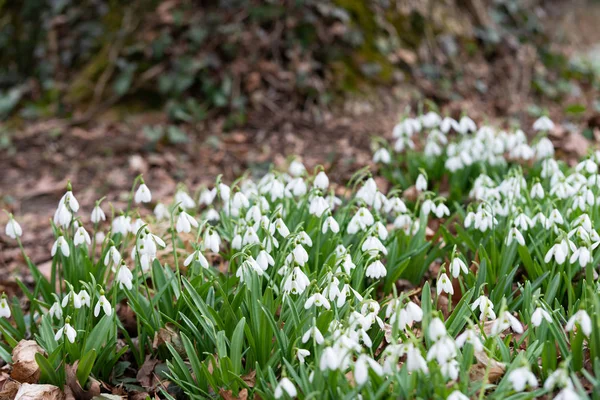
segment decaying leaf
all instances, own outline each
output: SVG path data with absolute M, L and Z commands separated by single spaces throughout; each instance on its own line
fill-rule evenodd
M 66 369 L 67 384 L 76 399 L 85 400 L 90 400 L 96 396 L 100 395 L 100 383 L 96 380 L 90 377 L 87 384 L 87 389 L 84 389 L 79 382 L 76 375 L 78 363 L 78 360 L 71 366 L 67 364 Z
M 150 356 L 146 356 L 146 358 L 144 362 L 137 373 L 136 377 L 141 386 L 145 388 L 149 388 L 153 387 L 154 369 L 159 362 L 159 360 L 151 358 Z
M 0 400 L 10 400 L 14 399 L 21 385 L 20 383 L 10 378 L 8 378 L 1 383 L 0 396 Z
M 38 400 L 42 399 L 47 400 L 65 400 L 65 394 L 57 386 L 45 384 L 43 385 L 37 384 L 33 384 L 24 383 L 20 387 L 17 393 L 16 392 L 15 400 Z
M 243 376 L 242 375 L 242 380 L 251 388 L 255 386 L 256 378 L 256 370 L 253 370 L 247 374 Z
M 40 376 L 40 369 L 35 359 L 35 355 L 38 353 L 45 354 L 44 350 L 33 340 L 21 340 L 13 350 L 12 354 L 13 362 L 13 368 L 11 374 L 11 378 L 22 383 L 37 383 Z
M 472 365 L 470 372 L 470 379 L 473 381 L 483 381 L 487 375 L 487 382 L 492 383 L 498 382 L 505 372 L 506 368 L 505 364 L 489 358 L 484 351 L 474 353 L 477 363 Z
M 230 390 L 226 390 L 222 389 L 219 391 L 219 395 L 225 400 L 247 400 L 248 398 L 248 391 L 249 390 L 245 389 L 240 390 L 238 396 L 234 396 L 232 391 Z
M 172 345 L 175 349 L 177 351 L 181 354 L 185 353 L 184 347 L 178 332 L 176 330 L 171 324 L 168 324 L 164 327 L 159 329 L 159 331 L 155 335 L 153 342 L 153 348 L 157 350 L 160 345 L 168 343 Z

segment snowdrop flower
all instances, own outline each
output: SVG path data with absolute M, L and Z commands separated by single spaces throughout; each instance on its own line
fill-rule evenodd
M 273 266 L 274 264 L 274 260 L 272 256 L 266 251 L 265 250 L 261 250 L 258 255 L 256 259 L 257 262 L 263 271 L 266 271 L 268 268 L 268 266 Z
M 452 295 L 454 294 L 454 290 L 451 281 L 445 272 L 443 272 L 439 277 L 437 281 L 436 288 L 437 293 L 438 297 L 442 292 Z
M 70 210 L 68 208 L 66 204 L 62 203 L 58 205 L 58 207 L 54 215 L 54 216 L 53 220 L 56 225 L 61 225 L 59 226 L 67 227 L 70 223 L 72 219 L 72 214 Z
M 428 183 L 426 178 L 422 173 L 418 175 L 415 186 L 418 191 L 422 192 L 427 190 Z
M 192 209 L 196 207 L 196 204 L 194 200 L 185 192 L 181 190 L 175 194 L 174 198 L 175 204 L 178 204 L 185 209 Z
M 553 156 L 555 152 L 554 146 L 548 138 L 544 137 L 537 142 L 534 147 L 536 158 L 539 160 L 546 159 Z
M 57 317 L 55 318 L 60 319 L 62 318 L 62 309 L 61 304 L 57 301 L 52 305 L 48 312 L 51 318 Z
M 319 329 L 315 326 L 313 326 L 307 330 L 302 337 L 302 343 L 306 343 L 312 336 L 314 340 L 315 340 L 317 344 L 323 344 L 324 340 L 324 338 L 322 334 Z
M 5 231 L 6 235 L 13 239 L 15 239 L 18 237 L 22 236 L 22 229 L 18 222 L 13 218 L 12 214 L 9 214 L 9 220 L 5 228 Z
M 369 356 L 365 354 L 361 354 L 357 359 L 355 363 L 354 370 L 354 377 L 358 385 L 362 385 L 368 381 L 368 368 L 370 367 L 377 375 L 382 376 L 383 374 L 383 370 L 382 366 Z
M 428 372 L 428 369 L 426 361 L 423 357 L 419 349 L 411 343 L 408 346 L 406 353 L 406 365 L 408 372 L 419 371 L 426 373 Z
M 310 308 L 314 305 L 313 304 L 317 307 L 323 307 L 328 310 L 330 309 L 330 304 L 326 297 L 319 293 L 315 293 L 307 299 L 304 306 L 306 310 Z
M 378 191 L 376 182 L 373 178 L 369 178 L 361 188 L 357 192 L 355 196 L 356 200 L 357 199 L 363 200 L 367 205 L 372 206 L 375 199 L 376 194 Z
M 391 157 L 389 151 L 385 148 L 380 148 L 374 153 L 373 158 L 373 162 L 377 163 L 379 162 L 383 164 L 389 164 L 391 161 Z
M 525 246 L 525 241 L 523 236 L 516 226 L 513 226 L 509 231 L 506 242 L 509 247 L 513 241 L 514 240 L 521 246 Z
M 471 306 L 471 310 L 475 310 L 478 306 L 480 310 L 480 320 L 484 320 L 489 317 L 489 319 L 494 320 L 496 319 L 496 315 L 494 311 L 494 306 L 490 299 L 485 296 L 486 295 L 482 295 L 476 299 Z
M 231 245 L 232 249 L 239 250 L 242 248 L 242 239 L 241 235 L 237 234 L 236 234 L 233 239 L 231 243 Z
M 54 256 L 56 255 L 58 249 L 60 248 L 61 253 L 66 257 L 69 257 L 70 253 L 70 249 L 68 243 L 63 236 L 59 236 L 57 240 L 54 243 L 51 250 L 51 255 Z
M 538 327 L 540 326 L 543 320 L 545 320 L 549 323 L 552 323 L 552 318 L 549 313 L 542 308 L 541 307 L 537 307 L 535 311 L 533 313 L 531 317 L 531 322 L 533 326 Z
M 274 395 L 275 399 L 279 399 L 283 396 L 284 392 L 289 396 L 293 398 L 297 396 L 297 391 L 294 385 L 287 377 L 283 377 L 278 384 L 274 392 Z
M 142 178 L 141 183 L 136 192 L 134 197 L 134 201 L 137 203 L 147 203 L 151 202 L 152 197 L 149 189 Z
M 282 218 L 277 218 L 274 223 L 276 228 L 279 235 L 285 238 L 290 234 L 290 232 L 288 228 Z
M 443 203 L 439 203 L 435 208 L 433 211 L 437 218 L 443 218 L 445 214 L 445 216 L 449 216 L 450 214 L 450 212 L 447 206 Z
M 339 233 L 340 227 L 339 229 L 339 225 L 333 216 L 328 216 L 323 223 L 322 232 L 324 235 L 329 229 L 333 233 Z
M 305 166 L 301 162 L 297 160 L 293 160 L 290 165 L 289 167 L 289 171 L 292 176 L 297 177 L 303 175 L 306 171 L 306 170 Z
M 112 231 L 114 234 L 118 234 L 127 235 L 128 231 L 129 233 L 131 229 L 131 218 L 123 215 L 122 215 L 115 217 L 112 223 Z
M 538 182 L 533 185 L 531 190 L 530 197 L 533 199 L 540 198 L 538 199 L 543 199 L 545 195 L 544 190 L 540 182 Z
M 104 212 L 100 206 L 99 202 L 96 202 L 96 204 L 92 211 L 90 219 L 92 223 L 96 224 L 102 221 L 106 221 L 106 216 Z
M 463 260 L 459 257 L 454 257 L 451 262 L 450 266 L 450 270 L 453 277 L 457 279 L 461 272 L 461 270 L 464 274 L 468 274 L 468 269 L 466 265 Z
M 555 128 L 554 127 L 554 123 L 546 116 L 542 116 L 535 121 L 533 125 L 533 129 L 536 131 L 550 131 Z
M 76 231 L 74 237 L 74 244 L 75 246 L 79 246 L 81 244 L 86 243 L 87 245 L 91 245 L 91 239 L 88 233 L 83 226 L 80 226 Z
M 573 384 L 568 371 L 564 368 L 560 367 L 549 375 L 544 383 L 544 389 L 550 391 L 558 387 L 565 388 L 572 388 Z
M 522 334 L 524 330 L 522 325 L 518 319 L 513 316 L 509 311 L 504 311 L 493 323 L 491 329 L 491 335 L 496 335 L 510 327 L 514 332 L 518 334 Z
M 433 341 L 437 341 L 441 338 L 445 336 L 446 336 L 447 332 L 445 326 L 443 322 L 440 318 L 436 317 L 437 318 L 432 319 L 429 326 L 428 333 L 429 338 Z
M 8 304 L 5 293 L 4 295 L 3 293 L 1 300 L 0 301 L 0 317 L 9 318 L 11 317 L 11 310 Z
M 445 399 L 448 400 L 469 400 L 469 397 L 465 395 L 461 392 L 459 390 L 455 390 Z
M 214 209 L 212 208 L 208 210 L 207 211 L 205 217 L 207 221 L 218 221 L 220 220 L 220 216 L 218 212 Z
M 385 247 L 378 238 L 373 236 L 370 236 L 366 238 L 361 247 L 361 250 L 375 257 L 378 253 L 383 253 L 385 256 L 388 253 Z
M 449 359 L 442 363 L 440 363 L 440 370 L 445 378 L 448 379 L 453 380 L 457 380 L 459 373 L 459 366 L 458 362 L 454 359 Z
M 287 293 L 298 294 L 303 293 L 310 283 L 308 278 L 299 267 L 295 267 L 292 272 L 285 281 L 283 287 L 283 291 Z
M 70 317 L 67 317 L 66 320 L 65 325 L 57 331 L 55 335 L 55 339 L 56 341 L 60 340 L 63 336 L 63 332 L 65 334 L 70 343 L 74 343 L 76 338 L 77 334 L 76 330 L 70 325 Z
M 467 116 L 463 116 L 460 120 L 458 128 L 459 128 L 458 131 L 463 134 L 465 134 L 471 132 L 475 132 L 477 129 L 475 122 L 470 118 Z
M 592 322 L 590 317 L 585 310 L 582 309 L 578 311 L 569 319 L 565 328 L 566 331 L 572 331 L 576 324 L 581 329 L 585 336 L 589 337 L 592 332 Z
M 122 263 L 117 273 L 116 280 L 118 284 L 120 289 L 122 289 L 124 285 L 128 290 L 132 290 L 133 285 L 132 284 L 133 276 L 131 272 L 125 264 L 126 263 Z
M 183 233 L 181 232 L 187 233 L 191 232 L 192 225 L 195 229 L 198 227 L 198 222 L 191 216 L 185 211 L 181 211 L 177 220 L 176 225 L 176 229 L 178 233 Z
M 197 250 L 190 254 L 184 261 L 184 265 L 185 267 L 189 266 L 192 262 L 197 262 L 204 268 L 209 268 L 209 264 L 207 260 L 202 253 L 198 250 Z
M 563 239 L 562 241 L 553 245 L 550 249 L 545 256 L 544 261 L 545 263 L 549 263 L 553 257 L 557 263 L 561 266 L 566 260 L 568 255 L 569 249 L 576 251 L 577 249 L 573 243 L 567 239 Z
M 221 241 L 220 237 L 215 229 L 210 228 L 205 231 L 203 241 L 204 247 L 211 250 L 214 253 L 219 253 L 219 249 L 220 247 Z
M 422 115 L 420 119 L 422 123 L 423 127 L 429 129 L 437 127 L 440 123 L 441 121 L 441 117 L 436 113 L 432 111 L 430 111 L 424 115 Z
M 323 197 L 319 196 L 315 196 L 311 201 L 309 207 L 309 214 L 314 215 L 319 218 L 327 211 L 329 210 L 329 205 L 325 199 Z
M 107 252 L 104 259 L 104 265 L 107 266 L 111 265 L 111 260 L 112 262 L 113 267 L 115 267 L 120 264 L 120 263 L 122 259 L 121 255 L 114 245 L 112 245 Z
M 377 259 L 368 266 L 365 275 L 370 278 L 375 279 L 379 279 L 385 277 L 387 273 L 387 271 L 383 263 L 378 259 Z
M 560 391 L 554 398 L 554 400 L 579 400 L 582 398 L 579 395 L 573 388 L 569 387 L 566 387 Z
M 570 259 L 570 263 L 572 264 L 579 260 L 579 264 L 582 268 L 592 261 L 592 257 L 590 249 L 587 247 L 583 246 L 578 248 L 573 252 L 573 253 Z
M 255 272 L 260 276 L 262 276 L 264 271 L 254 258 L 250 255 L 240 266 L 237 271 L 236 276 L 240 279 L 240 283 L 245 281 L 245 277 L 251 270 Z
M 100 296 L 94 308 L 94 317 L 98 317 L 101 309 L 104 311 L 105 315 L 110 316 L 112 315 L 112 311 L 113 311 L 110 303 L 106 298 L 102 289 L 100 292 Z
M 461 348 L 467 343 L 471 344 L 476 352 L 483 351 L 483 344 L 479 335 L 475 330 L 471 329 L 467 329 L 461 334 L 456 338 L 456 345 Z
M 84 306 L 90 307 L 90 300 L 91 302 L 90 296 L 87 291 L 82 289 L 75 297 L 76 297 L 80 300 L 79 301 L 81 307 Z M 75 307 L 78 308 L 80 307 Z
M 536 377 L 530 370 L 528 366 L 523 366 L 515 369 L 509 374 L 508 379 L 512 383 L 513 388 L 516 392 L 520 392 L 524 391 L 527 386 L 534 389 L 538 387 L 538 382 Z
M 329 179 L 327 175 L 326 175 L 324 171 L 320 171 L 316 176 L 313 183 L 314 187 L 324 191 L 329 187 Z
M 300 363 L 304 363 L 306 357 L 310 356 L 310 351 L 306 349 L 302 349 L 298 348 L 297 351 L 297 356 Z

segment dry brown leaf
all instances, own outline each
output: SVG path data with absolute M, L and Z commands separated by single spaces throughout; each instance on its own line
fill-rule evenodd
M 14 399 L 21 385 L 20 383 L 12 379 L 9 378 L 4 381 L 1 384 L 0 396 L 0 400 L 10 400 Z
M 589 140 L 584 137 L 581 133 L 577 132 L 571 132 L 561 143 L 562 148 L 566 151 L 574 154 L 579 158 L 584 157 L 587 153 L 590 144 Z
M 481 381 L 485 378 L 487 372 L 487 382 L 492 383 L 498 382 L 505 372 L 506 368 L 505 364 L 489 358 L 484 351 L 474 353 L 477 363 L 472 365 L 470 372 L 470 379 L 476 381 Z
M 35 359 L 36 353 L 45 354 L 44 350 L 33 340 L 21 340 L 13 350 L 12 354 L 13 364 L 13 368 L 11 374 L 11 378 L 22 383 L 37 383 L 40 376 L 40 369 Z
M 251 388 L 255 386 L 256 378 L 256 370 L 253 370 L 247 374 L 243 376 L 242 375 L 242 380 Z
M 178 353 L 182 354 L 186 353 L 184 347 L 178 332 L 176 330 L 172 324 L 168 324 L 164 327 L 159 329 L 159 330 L 155 335 L 153 342 L 153 348 L 157 350 L 160 345 L 168 343 L 172 345 Z
M 78 360 L 72 365 L 67 365 L 65 369 L 66 371 L 66 382 L 72 393 L 75 398 L 79 400 L 90 400 L 94 397 L 100 395 L 100 382 L 90 377 L 86 385 L 88 389 L 84 389 L 79 382 L 76 375 L 78 363 Z
M 57 387 L 52 385 L 44 384 L 45 385 L 23 383 L 20 387 L 15 397 L 15 400 L 38 400 L 42 399 L 47 400 L 65 400 L 65 394 Z
M 219 394 L 224 400 L 247 400 L 248 398 L 248 393 L 247 389 L 241 389 L 237 397 L 233 395 L 233 391 L 229 390 L 220 389 Z
M 137 373 L 136 378 L 142 387 L 149 388 L 153 387 L 153 383 L 154 369 L 159 362 L 157 359 L 153 359 L 148 355 Z

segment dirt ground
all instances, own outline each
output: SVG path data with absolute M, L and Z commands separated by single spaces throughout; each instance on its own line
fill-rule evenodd
M 376 136 L 389 137 L 396 122 L 409 105 L 414 111 L 423 98 L 433 98 L 441 107 L 441 112 L 458 117 L 464 111 L 480 122 L 487 121 L 507 125 L 516 121 L 529 128 L 534 117 L 527 112 L 527 106 L 537 102 L 530 90 L 531 71 L 539 67 L 529 56 L 532 49 L 524 48 L 513 54 L 490 65 L 480 59 L 471 61 L 463 67 L 468 72 L 453 98 L 439 98 L 432 83 L 418 77 L 412 83 L 392 88 L 381 88 L 361 99 L 352 99 L 327 111 L 270 110 L 251 114 L 246 128 L 224 133 L 220 120 L 187 127 L 188 143 L 175 145 L 151 142 L 143 132 L 143 126 L 166 123 L 166 117 L 157 111 L 116 117 L 110 111 L 86 126 L 70 127 L 68 121 L 52 119 L 28 124 L 11 133 L 11 145 L 0 153 L 0 208 L 14 213 L 24 229 L 23 244 L 35 264 L 49 263 L 53 237 L 48 223 L 69 179 L 72 183 L 74 192 L 81 204 L 81 216 L 86 222 L 95 201 L 104 196 L 119 211 L 130 190 L 133 179 L 142 172 L 156 199 L 168 200 L 180 182 L 195 190 L 201 185 L 210 185 L 220 173 L 227 183 L 246 171 L 258 175 L 269 168 L 270 162 L 282 167 L 291 156 L 300 156 L 309 170 L 322 163 L 334 181 L 345 182 L 357 168 L 371 164 L 371 139 Z M 563 4 L 548 12 L 557 25 L 556 41 L 572 58 L 592 51 L 600 40 L 596 24 L 600 19 L 600 4 L 592 9 L 571 9 Z M 590 104 L 599 97 L 597 92 L 582 90 L 558 104 L 551 102 L 542 103 L 556 122 L 574 122 L 574 128 L 600 126 L 600 116 L 592 110 L 574 121 L 563 111 L 569 103 Z M 23 274 L 24 264 L 15 242 L 0 234 L 0 291 L 15 291 L 14 277 Z M 482 78 L 488 82 L 489 91 L 482 95 L 472 89 Z M 4 227 L 7 217 L 4 213 L 0 215 L 0 225 Z

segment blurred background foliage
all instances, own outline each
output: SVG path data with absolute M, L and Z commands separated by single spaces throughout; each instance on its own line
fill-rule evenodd
M 407 81 L 434 82 L 424 88 L 425 94 L 436 99 L 451 98 L 461 83 L 463 61 L 476 57 L 492 63 L 510 53 L 518 64 L 524 45 L 547 69 L 537 69 L 527 84 L 538 94 L 556 99 L 570 91 L 569 81 L 574 78 L 595 84 L 593 70 L 583 63 L 576 64 L 550 49 L 547 31 L 538 18 L 541 4 L 549 1 L 489 0 L 262 0 L 140 0 L 126 1 L 108 0 L 0 0 L 0 119 L 26 120 L 54 116 L 69 118 L 73 124 L 85 124 L 107 109 L 118 106 L 128 113 L 143 109 L 163 109 L 173 123 L 200 122 L 214 115 L 226 115 L 226 127 L 244 125 L 250 109 L 278 109 L 284 104 L 293 107 L 326 106 L 350 93 L 365 91 L 372 87 Z M 475 80 L 474 87 L 483 93 L 488 90 L 490 82 Z M 157 131 L 151 134 L 173 136 L 177 141 L 177 133 Z

